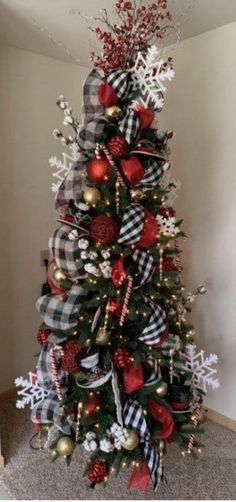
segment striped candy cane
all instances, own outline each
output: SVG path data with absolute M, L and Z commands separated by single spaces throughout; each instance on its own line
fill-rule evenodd
M 198 402 L 194 411 L 194 416 L 193 427 L 197 428 L 199 421 L 200 408 L 201 409 L 200 405 Z M 189 438 L 188 447 L 187 449 L 187 453 L 191 453 L 193 449 L 193 446 L 195 438 L 194 434 L 191 434 Z
M 125 296 L 122 310 L 119 323 L 120 326 L 123 326 L 124 322 L 128 312 L 128 306 L 130 298 L 132 293 L 133 279 L 131 276 L 127 276 L 127 278 L 128 284 Z
M 56 392 L 59 400 L 62 400 L 62 394 L 59 377 L 58 378 L 57 363 L 55 355 L 57 351 L 58 352 L 59 352 L 61 357 L 63 357 L 64 353 L 64 352 L 61 346 L 55 344 L 50 350 L 50 359 L 52 370 L 53 379 L 56 387 Z
M 126 188 L 126 185 L 114 161 L 112 156 L 106 146 L 98 143 L 96 145 L 95 151 L 95 155 L 97 159 L 101 159 L 101 152 L 105 152 L 104 153 L 111 167 L 115 168 L 117 175 L 118 181 L 119 179 L 119 184 L 124 188 Z

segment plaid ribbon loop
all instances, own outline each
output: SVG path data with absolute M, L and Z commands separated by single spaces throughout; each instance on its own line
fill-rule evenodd
M 142 161 L 144 165 L 145 169 L 145 174 L 143 178 L 135 185 L 135 188 L 139 188 L 143 190 L 144 192 L 155 189 L 159 183 L 165 171 L 164 167 L 166 163 L 166 161 L 165 161 L 151 157 L 144 158 L 144 156 L 143 155 Z
M 132 144 L 134 141 L 138 133 L 140 125 L 140 121 L 135 112 L 132 108 L 128 107 L 126 115 L 124 117 L 119 124 L 119 129 L 121 133 L 125 138 L 128 144 Z
M 152 311 L 152 315 L 150 317 L 148 324 L 144 329 L 138 339 L 148 345 L 157 345 L 161 340 L 162 335 L 167 327 L 166 314 L 164 310 L 158 305 L 152 303 L 145 299 L 145 302 L 148 304 Z
M 57 211 L 61 214 L 66 214 L 69 204 L 70 200 L 78 201 L 82 199 L 82 191 L 83 175 L 85 172 L 86 167 L 87 157 L 81 155 L 79 161 L 75 163 L 75 164 L 71 169 L 65 178 L 62 182 L 57 193 L 55 201 L 55 207 Z
M 145 458 L 147 462 L 154 488 L 155 492 L 156 491 L 160 480 L 159 479 L 158 469 L 159 465 L 159 460 L 158 455 L 155 449 L 152 445 L 150 441 L 151 437 L 143 411 L 142 407 L 138 401 L 134 398 L 130 397 L 126 403 L 123 410 L 124 422 L 125 426 L 135 431 L 139 435 L 140 441 L 143 445 L 143 450 Z
M 68 236 L 71 231 L 71 227 L 67 225 L 63 225 L 57 229 L 49 240 L 49 249 L 51 253 L 55 259 L 57 266 L 63 271 L 73 280 L 78 279 L 82 272 L 83 266 L 83 262 L 80 258 L 80 250 L 78 246 L 78 240 L 70 240 Z
M 155 265 L 154 258 L 144 250 L 136 249 L 132 256 L 132 257 L 136 264 L 140 275 L 137 281 L 135 281 L 133 289 L 136 289 L 140 287 L 146 283 L 150 280 L 153 274 L 155 269 Z
M 69 292 L 61 296 L 57 294 L 51 294 L 45 295 L 39 298 L 36 303 L 36 307 L 44 322 L 50 327 L 54 329 L 58 329 L 64 331 L 70 329 L 78 324 L 78 314 L 81 307 L 81 299 L 86 296 L 86 292 L 81 286 L 77 284 L 73 284 Z
M 119 236 L 118 243 L 127 244 L 134 244 L 138 242 L 140 238 L 144 223 L 144 208 L 140 204 L 136 203 L 132 203 L 125 209 Z

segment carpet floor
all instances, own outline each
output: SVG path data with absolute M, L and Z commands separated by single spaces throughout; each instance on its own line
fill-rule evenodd
M 106 487 L 98 486 L 94 490 L 89 487 L 83 473 L 87 456 L 85 450 L 77 448 L 71 464 L 68 468 L 62 458 L 52 463 L 48 455 L 34 451 L 29 446 L 29 442 L 32 432 L 28 411 L 22 411 L 16 410 L 13 403 L 1 403 L 0 416 L 0 427 L 2 439 L 2 449 L 6 462 L 6 467 L 0 474 L 0 481 L 14 499 L 19 500 L 23 499 L 32 500 L 36 499 L 61 500 L 71 499 L 76 500 L 86 499 L 93 500 L 102 500 L 126 499 L 133 500 L 144 499 L 171 500 L 196 499 L 200 500 L 209 499 L 213 500 L 217 499 L 230 500 L 236 499 L 236 434 L 210 421 L 205 426 L 206 431 L 203 441 L 206 447 L 198 460 L 188 456 L 182 458 L 179 448 L 173 444 L 168 446 L 168 452 L 165 458 L 165 464 L 168 481 L 168 485 L 160 486 L 156 494 L 150 486 L 148 491 L 145 495 L 137 489 L 127 490 L 127 484 L 130 474 L 125 468 L 118 478 L 112 477 Z

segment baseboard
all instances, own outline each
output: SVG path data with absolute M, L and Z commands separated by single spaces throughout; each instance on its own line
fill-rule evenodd
M 0 401 L 16 400 L 17 395 L 17 391 L 16 388 L 12 388 L 0 393 Z
M 208 411 L 207 415 L 209 419 L 235 432 L 236 432 L 236 420 L 232 419 L 221 414 L 211 409 L 208 409 Z

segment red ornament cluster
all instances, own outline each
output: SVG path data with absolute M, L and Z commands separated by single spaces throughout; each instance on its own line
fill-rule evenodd
M 119 19 L 119 23 L 111 25 L 105 13 L 99 20 L 108 27 L 106 32 L 98 27 L 94 29 L 98 39 L 102 44 L 102 56 L 97 55 L 92 51 L 91 58 L 95 67 L 102 69 L 105 73 L 112 69 L 128 69 L 132 67 L 138 51 L 146 52 L 154 39 L 162 39 L 164 35 L 163 27 L 165 23 L 169 24 L 171 17 L 167 7 L 167 0 L 157 0 L 147 5 L 140 5 L 137 9 L 132 1 L 118 0 L 115 5 L 116 14 Z
M 108 466 L 105 462 L 99 461 L 96 462 L 91 464 L 88 469 L 88 478 L 91 483 L 96 484 L 100 483 L 105 481 L 105 479 L 108 474 Z
M 62 365 L 63 369 L 69 373 L 71 373 L 76 374 L 80 372 L 80 366 L 78 362 L 77 361 L 77 357 L 80 351 L 80 348 L 78 344 L 75 340 L 71 340 L 66 343 L 63 348 L 64 352 L 64 354 L 62 358 Z
M 119 227 L 117 222 L 110 216 L 105 215 L 101 215 L 94 218 L 91 223 L 90 228 L 90 235 L 93 241 L 97 243 L 108 244 L 116 241 L 118 237 L 119 231 Z
M 125 348 L 119 348 L 114 352 L 113 356 L 113 360 L 114 366 L 118 369 L 123 369 L 129 365 L 130 365 L 132 361 L 131 358 L 129 351 Z

